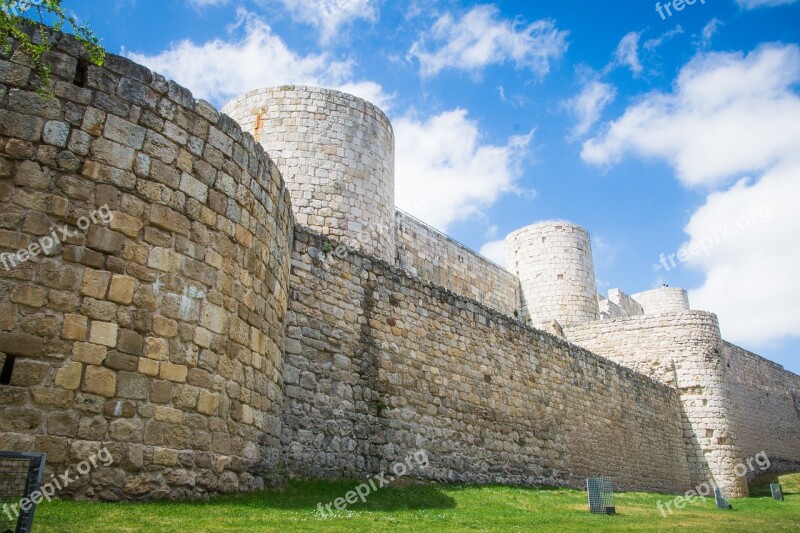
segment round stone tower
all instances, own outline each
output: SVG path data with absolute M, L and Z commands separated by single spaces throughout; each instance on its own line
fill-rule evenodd
M 562 326 L 599 319 L 599 309 L 589 233 L 582 227 L 563 221 L 548 221 L 525 227 L 510 234 L 506 238 L 508 269 L 520 279 L 522 298 L 522 315 L 530 317 L 533 324 L 540 324 L 556 319 Z
M 687 291 L 681 288 L 663 287 L 638 293 L 630 296 L 641 305 L 645 314 L 653 314 L 688 311 L 690 309 Z
M 230 102 L 223 110 L 259 141 L 276 163 L 290 191 L 296 222 L 362 251 L 390 262 L 395 260 L 394 222 L 394 137 L 391 123 L 384 113 L 374 105 L 354 96 L 333 90 L 299 86 L 283 86 L 252 91 Z

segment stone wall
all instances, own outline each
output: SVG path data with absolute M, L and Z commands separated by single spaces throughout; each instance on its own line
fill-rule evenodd
M 636 316 L 644 314 L 644 309 L 641 304 L 618 288 L 608 290 L 608 299 L 620 309 L 624 316 Z
M 261 143 L 275 161 L 289 188 L 297 222 L 364 252 L 392 262 L 395 256 L 394 225 L 394 135 L 390 121 L 382 111 L 372 104 L 354 96 L 328 89 L 298 86 L 283 86 L 252 91 L 226 105 L 221 111 L 230 115 Z
M 687 292 L 683 289 L 679 288 L 662 287 L 657 289 L 636 293 L 630 297 L 641 306 L 644 314 L 651 314 L 668 313 L 685 311 L 690 309 Z
M 11 255 L 65 226 L 73 235 L 46 253 L 0 272 L 0 359 L 14 364 L 9 384 L 0 384 L 0 449 L 47 452 L 47 474 L 65 471 L 106 445 L 114 458 L 114 466 L 97 470 L 59 494 L 106 499 L 184 497 L 261 487 L 255 464 L 276 462 L 280 427 L 283 328 L 288 292 L 289 253 L 293 232 L 289 196 L 276 167 L 257 143 L 231 120 L 178 85 L 120 57 L 110 55 L 103 69 L 89 65 L 80 45 L 64 36 L 47 59 L 52 66 L 55 99 L 45 100 L 35 93 L 39 81 L 18 50 L 0 62 L 0 250 Z M 95 213 L 90 225 L 81 222 Z M 111 216 L 100 219 L 96 210 Z
M 324 239 L 297 227 L 288 318 L 284 379 L 285 385 L 283 440 L 290 473 L 309 476 L 361 476 L 384 469 L 418 449 L 427 450 L 432 466 L 416 475 L 438 481 L 537 484 L 582 486 L 586 475 L 612 475 L 618 488 L 675 491 L 687 489 L 689 482 L 676 391 L 545 333 L 435 285 L 420 281 L 394 266 L 357 254 L 330 261 L 323 252 Z
M 735 475 L 735 467 L 742 459 L 742 453 L 732 422 L 732 404 L 725 388 L 727 365 L 721 349 L 721 340 L 716 315 L 698 310 L 678 313 L 629 317 L 563 327 L 564 335 L 571 341 L 594 352 L 677 389 L 680 396 L 687 459 L 691 473 L 693 487 L 711 479 L 724 488 L 729 496 L 742 497 L 747 495 L 746 483 Z
M 481 303 L 511 317 L 520 310 L 519 293 L 519 281 L 513 274 L 442 233 L 404 212 L 396 210 L 396 232 L 397 254 L 396 264 L 414 275 Z
M 536 326 L 554 320 L 562 325 L 596 320 L 600 317 L 590 239 L 588 232 L 582 227 L 564 221 L 551 221 L 528 226 L 506 236 L 506 245 L 509 271 L 520 279 L 523 312 Z
M 732 423 L 744 457 L 749 458 L 764 451 L 770 459 L 772 471 L 800 472 L 800 376 L 787 371 L 777 364 L 723 340 L 723 358 L 727 368 L 725 385 L 731 400 Z M 753 474 L 761 473 L 757 468 Z

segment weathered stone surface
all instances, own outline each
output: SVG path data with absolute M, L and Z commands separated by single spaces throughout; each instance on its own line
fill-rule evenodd
M 100 251 L 113 254 L 117 254 L 121 251 L 125 241 L 124 235 L 101 226 L 94 225 L 89 230 L 87 241 L 87 247 Z
M 188 370 L 186 366 L 173 364 L 168 362 L 161 362 L 159 377 L 170 381 L 184 383 L 188 374 Z
M 166 206 L 160 205 L 152 205 L 150 213 L 150 223 L 157 227 L 183 235 L 189 235 L 190 223 L 187 218 Z
M 109 300 L 126 305 L 131 303 L 136 285 L 136 280 L 132 277 L 120 275 L 114 275 L 111 281 L 111 285 L 109 289 L 108 296 Z
M 92 321 L 90 335 L 89 339 L 91 343 L 113 348 L 117 346 L 118 328 L 118 324 L 96 321 Z
M 12 302 L 35 308 L 39 308 L 43 306 L 45 302 L 45 297 L 46 293 L 44 289 L 40 287 L 29 285 L 20 285 L 13 290 L 10 298 Z
M 80 387 L 81 379 L 82 379 L 83 365 L 78 362 L 73 362 L 65 365 L 56 372 L 55 385 L 69 390 L 76 390 Z
M 0 304 L 0 330 L 11 330 L 17 325 L 17 316 L 18 310 L 16 306 L 8 303 Z
M 92 365 L 101 365 L 104 361 L 107 355 L 107 347 L 89 343 L 80 342 L 76 342 L 73 348 L 72 357 L 73 361 L 81 362 Z
M 85 370 L 82 387 L 82 391 L 110 398 L 115 396 L 117 381 L 117 377 L 115 372 L 106 368 L 94 366 L 87 366 Z
M 42 355 L 43 345 L 43 341 L 41 337 L 36 336 L 25 333 L 0 332 L 0 353 L 23 356 L 36 357 Z
M 87 340 L 88 325 L 88 318 L 82 315 L 70 314 L 65 314 L 61 334 L 61 338 L 66 340 L 85 341 Z
M 89 296 L 96 299 L 104 299 L 108 288 L 112 273 L 104 271 L 99 271 L 91 269 L 86 269 L 84 275 L 81 287 L 81 294 Z

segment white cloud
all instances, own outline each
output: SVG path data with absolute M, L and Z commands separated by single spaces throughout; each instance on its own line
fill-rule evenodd
M 628 153 L 662 159 L 672 165 L 683 185 L 713 188 L 704 205 L 695 212 L 685 229 L 690 238 L 684 247 L 707 251 L 690 254 L 685 265 L 704 271 L 704 284 L 689 292 L 693 307 L 717 312 L 725 337 L 737 342 L 762 346 L 788 336 L 800 336 L 800 322 L 796 318 L 796 303 L 800 298 L 800 249 L 795 245 L 800 229 L 800 212 L 795 205 L 800 193 L 800 97 L 795 87 L 800 83 L 800 49 L 795 45 L 765 45 L 746 55 L 739 53 L 702 53 L 682 69 L 670 93 L 651 92 L 626 110 L 622 117 L 611 123 L 604 134 L 584 143 L 583 158 L 590 163 L 613 164 Z M 769 221 L 762 215 L 769 212 Z
M 789 336 L 800 336 L 800 322 L 797 318 L 797 302 L 800 297 L 800 250 L 796 245 L 800 229 L 800 217 L 797 210 L 797 200 L 800 196 L 800 158 L 792 162 L 787 161 L 764 175 L 754 184 L 741 182 L 729 190 L 711 195 L 703 206 L 694 214 L 686 228 L 691 238 L 685 247 L 708 245 L 708 253 L 689 254 L 688 266 L 707 272 L 707 278 L 703 285 L 689 293 L 693 308 L 710 309 L 718 313 L 724 335 L 732 341 L 762 346 Z
M 582 159 L 594 164 L 614 164 L 626 153 L 632 152 L 642 156 L 664 158 L 676 167 L 679 179 L 686 185 L 718 184 L 736 175 L 766 168 L 788 153 L 794 152 L 800 144 L 800 121 L 796 120 L 800 102 L 790 87 L 800 79 L 800 50 L 795 46 L 764 46 L 746 56 L 733 53 L 700 54 L 681 70 L 671 94 L 653 92 L 626 110 L 622 117 L 612 122 L 603 135 L 589 140 L 583 145 Z
M 743 9 L 749 10 L 758 8 L 763 7 L 772 7 L 782 5 L 794 4 L 798 0 L 736 0 L 737 4 Z
M 670 40 L 677 35 L 683 34 L 685 32 L 680 24 L 672 30 L 666 32 L 661 35 L 657 38 L 650 39 L 645 42 L 643 46 L 646 50 L 651 51 L 655 50 L 665 42 Z
M 394 120 L 396 143 L 396 205 L 445 233 L 451 223 L 479 214 L 505 193 L 519 191 L 515 184 L 521 173 L 520 165 L 533 134 L 512 137 L 505 145 L 497 146 L 483 143 L 477 123 L 469 119 L 465 110 L 457 108 L 422 121 L 408 115 Z
M 703 49 L 709 46 L 713 38 L 718 32 L 720 26 L 725 24 L 717 18 L 712 18 L 704 27 L 701 33 L 701 37 L 698 46 Z
M 576 117 L 578 121 L 571 133 L 572 137 L 579 137 L 585 135 L 590 129 L 599 119 L 604 109 L 612 102 L 615 97 L 617 92 L 615 87 L 609 84 L 600 82 L 595 80 L 587 83 L 579 94 L 567 101 L 565 105 Z
M 194 7 L 201 8 L 210 7 L 208 6 L 226 5 L 228 2 L 228 0 L 187 0 L 188 4 Z
M 617 65 L 626 66 L 630 69 L 636 77 L 642 72 L 643 68 L 638 55 L 638 51 L 639 41 L 641 34 L 635 31 L 627 34 L 621 39 L 615 52 L 615 62 Z
M 563 56 L 568 46 L 566 40 L 568 32 L 558 30 L 553 20 L 539 20 L 524 26 L 518 21 L 500 19 L 498 7 L 490 5 L 478 5 L 457 20 L 450 14 L 443 15 L 435 22 L 428 35 L 422 37 L 412 45 L 409 55 L 418 58 L 423 76 L 432 76 L 447 68 L 478 72 L 489 65 L 513 62 L 517 68 L 527 68 L 542 78 L 549 72 L 551 61 L 557 60 Z
M 484 244 L 479 251 L 480 254 L 501 266 L 507 269 L 507 262 L 505 240 L 498 240 L 496 241 L 491 241 Z
M 284 7 L 295 20 L 314 26 L 320 31 L 320 41 L 325 44 L 330 43 L 340 33 L 340 29 L 356 20 L 363 19 L 372 22 L 378 21 L 379 11 L 376 0 L 280 0 Z
M 280 37 L 274 34 L 266 22 L 246 11 L 239 9 L 239 22 L 230 29 L 245 29 L 242 38 L 228 40 L 216 39 L 200 44 L 187 40 L 172 44 L 170 48 L 154 55 L 142 54 L 123 50 L 123 55 L 156 71 L 189 88 L 196 97 L 204 98 L 219 106 L 231 98 L 256 88 L 287 84 L 299 84 L 321 86 L 339 89 L 364 98 L 385 109 L 389 99 L 376 82 L 352 80 L 353 63 L 349 61 L 336 61 L 326 53 L 301 55 L 291 50 Z

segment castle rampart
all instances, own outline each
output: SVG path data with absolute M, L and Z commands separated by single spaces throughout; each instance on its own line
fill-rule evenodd
M 510 272 L 408 214 L 397 209 L 396 217 L 397 265 L 424 280 L 442 286 L 510 316 L 518 315 L 520 308 L 519 280 Z
M 742 459 L 742 454 L 731 419 L 732 405 L 725 386 L 726 365 L 721 350 L 721 340 L 716 315 L 700 311 L 687 311 L 680 313 L 636 316 L 563 327 L 565 336 L 574 343 L 677 389 L 680 397 L 687 458 L 694 486 L 710 480 L 725 488 L 727 494 L 737 498 L 748 495 L 745 480 L 736 476 L 734 468 Z
M 115 462 L 59 494 L 106 499 L 188 497 L 262 487 L 258 465 L 274 463 L 279 451 L 284 331 L 293 226 L 288 193 L 274 163 L 236 123 L 173 82 L 123 58 L 111 55 L 103 68 L 88 66 L 85 84 L 74 82 L 87 60 L 71 38 L 63 37 L 48 59 L 53 66 L 55 99 L 45 100 L 36 92 L 39 81 L 23 58 L 0 59 L 0 202 L 0 248 L 13 255 L 63 227 L 73 235 L 50 249 L 10 269 L 0 267 L 0 358 L 10 373 L 10 383 L 0 385 L 0 449 L 47 452 L 47 475 L 61 473 L 106 445 Z M 82 229 L 81 216 L 95 223 Z M 90 217 L 99 210 L 109 217 Z
M 426 449 L 432 467 L 420 475 L 438 481 L 580 486 L 587 475 L 609 475 L 621 489 L 682 491 L 711 478 L 727 488 L 729 497 L 747 494 L 743 479 L 733 479 L 734 466 L 761 446 L 784 470 L 800 465 L 800 377 L 720 339 L 716 316 L 688 309 L 685 291 L 665 288 L 629 296 L 615 289 L 598 305 L 589 234 L 568 222 L 545 222 L 509 235 L 509 273 L 393 206 L 394 146 L 390 121 L 370 103 L 335 91 L 294 86 L 253 91 L 227 107 L 245 129 L 178 85 L 120 57 L 110 55 L 105 67 L 86 66 L 81 46 L 62 36 L 52 56 L 55 99 L 43 100 L 35 91 L 39 82 L 23 56 L 0 57 L 0 252 L 17 258 L 11 268 L 0 267 L 0 449 L 47 452 L 49 473 L 61 471 L 106 445 L 115 461 L 60 496 L 108 499 L 195 497 L 261 488 L 265 476 L 357 477 L 382 471 L 412 451 Z M 30 247 L 64 226 L 72 235 L 43 252 Z M 558 337 L 526 325 L 548 321 Z M 272 160 L 250 133 L 276 153 Z
M 284 443 L 290 471 L 305 476 L 360 477 L 385 468 L 418 449 L 427 450 L 432 466 L 419 475 L 438 481 L 538 485 L 584 486 L 584 475 L 611 475 L 619 488 L 667 491 L 687 490 L 689 481 L 676 391 L 560 339 L 430 283 L 424 283 L 391 265 L 355 253 L 331 264 L 319 258 L 325 239 L 297 228 L 291 286 L 298 288 L 290 299 L 286 357 L 286 398 L 284 402 Z

